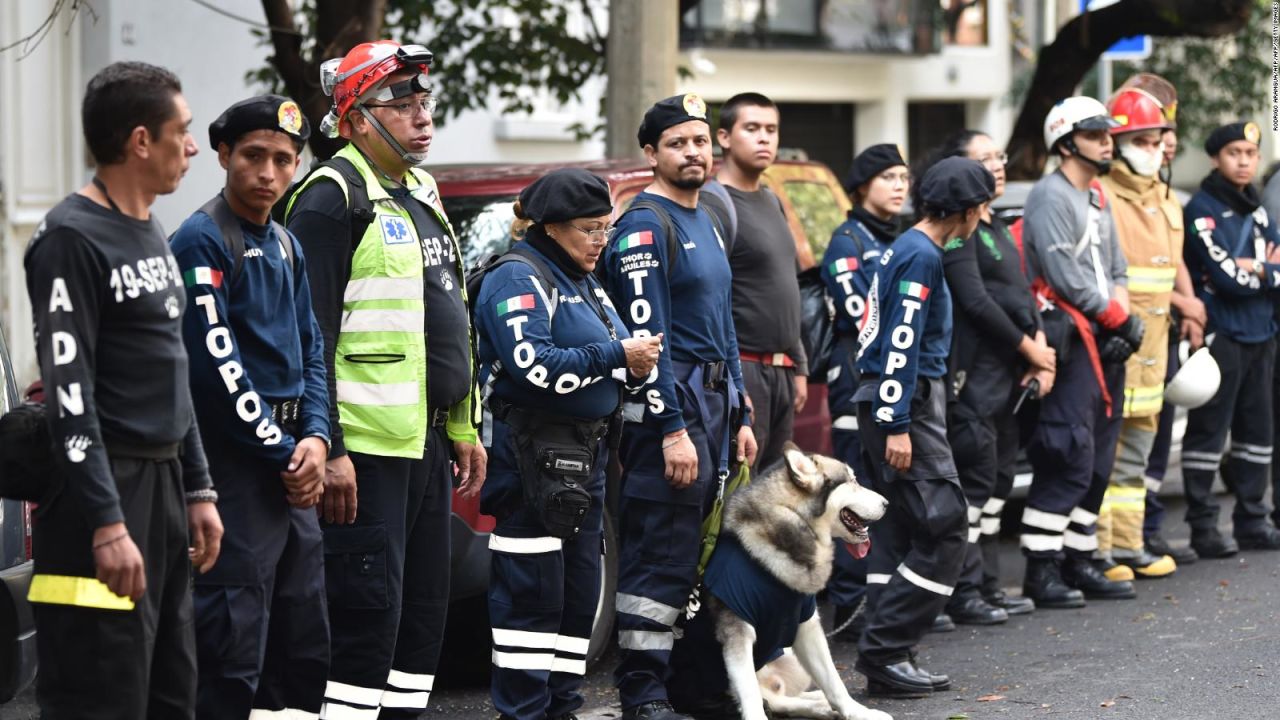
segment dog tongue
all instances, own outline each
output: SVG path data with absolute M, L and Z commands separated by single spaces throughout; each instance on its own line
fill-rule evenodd
M 844 543 L 846 550 L 856 559 L 862 559 L 868 554 L 871 546 L 869 538 L 866 542 L 854 544 L 852 543 Z

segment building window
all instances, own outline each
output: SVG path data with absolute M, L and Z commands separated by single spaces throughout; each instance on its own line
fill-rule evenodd
M 701 0 L 683 14 L 681 21 L 681 47 L 717 47 L 791 50 L 804 49 L 852 52 L 906 53 L 919 54 L 937 52 L 941 42 L 940 34 L 942 10 L 938 0 Z
M 988 42 L 987 10 L 988 0 L 939 0 L 941 7 L 943 26 L 943 40 L 946 45 L 963 46 L 986 46 Z

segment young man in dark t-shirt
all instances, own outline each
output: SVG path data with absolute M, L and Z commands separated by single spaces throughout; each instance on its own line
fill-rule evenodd
M 724 163 L 715 181 L 709 182 L 704 192 L 712 197 L 707 206 L 716 212 L 728 236 L 724 240 L 732 273 L 732 314 L 739 342 L 743 376 L 752 410 L 753 428 L 759 447 L 756 470 L 781 460 L 783 443 L 791 439 L 794 416 L 806 402 L 808 369 L 801 338 L 800 290 L 796 274 L 796 247 L 780 200 L 760 183 L 762 174 L 776 159 L 779 134 L 779 113 L 773 101 L 757 93 L 741 93 L 730 98 L 721 109 L 717 140 L 724 153 Z
M 192 118 L 177 78 L 166 70 L 142 63 L 120 62 L 103 69 L 89 82 L 81 110 L 87 145 L 98 167 L 92 182 L 60 202 L 40 224 L 25 256 L 28 293 L 32 304 L 41 374 L 49 400 L 48 417 L 55 448 L 55 476 L 34 520 L 35 569 L 29 594 L 35 612 L 39 666 L 37 696 L 43 718 L 193 718 L 196 680 L 190 571 L 209 572 L 219 555 L 222 529 L 192 406 L 180 323 L 185 303 L 180 272 L 159 225 L 148 209 L 158 195 L 174 192 L 198 147 L 187 129 Z

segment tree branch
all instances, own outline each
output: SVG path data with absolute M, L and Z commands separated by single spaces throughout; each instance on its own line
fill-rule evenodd
M 1122 38 L 1135 35 L 1213 37 L 1235 33 L 1245 26 L 1256 4 L 1255 0 L 1123 0 L 1100 10 L 1081 14 L 1062 27 L 1052 43 L 1042 49 L 1029 92 L 1014 127 L 1007 149 L 1010 159 L 1008 174 L 1011 180 L 1034 180 L 1042 174 L 1048 151 L 1043 142 L 1043 124 L 1049 110 L 1060 99 L 1071 96 L 1088 71 L 1106 49 Z

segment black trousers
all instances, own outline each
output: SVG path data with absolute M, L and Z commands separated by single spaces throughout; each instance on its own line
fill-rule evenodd
M 757 461 L 752 470 L 753 475 L 758 474 L 759 470 L 782 460 L 782 449 L 785 443 L 792 438 L 794 423 L 795 369 L 743 360 L 741 364 L 744 384 L 754 407 L 752 428 L 758 447 Z
M 1275 340 L 1252 344 L 1240 343 L 1218 334 L 1209 349 L 1220 368 L 1221 381 L 1218 393 L 1205 405 L 1190 411 L 1183 441 L 1182 462 L 1184 485 L 1187 503 L 1186 520 L 1194 532 L 1217 527 L 1219 506 L 1212 492 L 1213 481 L 1220 466 L 1225 484 L 1237 498 L 1233 515 L 1233 530 L 1237 537 L 1259 531 L 1266 523 L 1269 510 L 1264 499 L 1272 453 L 1272 391 L 1261 380 L 1272 381 L 1275 359 Z M 1227 463 L 1221 463 L 1228 432 L 1232 438 Z
M 208 574 L 197 576 L 194 591 L 199 678 L 197 717 L 201 720 L 243 720 L 254 709 L 316 714 L 320 709 L 329 668 L 329 627 L 325 600 L 323 543 L 316 510 L 289 507 L 278 468 L 237 451 L 206 430 L 204 436 L 211 474 L 219 491 L 219 508 L 225 531 L 220 560 Z
M 985 413 L 963 396 L 949 406 L 948 437 L 953 450 L 960 482 L 967 504 L 968 531 L 962 571 L 952 601 L 959 602 L 998 589 L 998 552 L 992 551 L 1000 529 L 1000 513 L 1012 488 L 1013 472 L 1017 457 L 1019 429 L 1016 418 L 1007 406 L 993 413 Z
M 179 460 L 152 460 L 112 457 L 111 466 L 129 534 L 143 555 L 147 584 L 145 593 L 132 610 L 103 609 L 80 597 L 65 596 L 62 603 L 33 603 L 37 632 L 38 661 L 37 698 L 44 720 L 136 720 L 143 718 L 161 720 L 194 718 L 196 674 L 186 508 Z M 96 583 L 91 529 L 70 497 L 64 492 L 36 509 L 33 529 L 34 585 L 60 576 L 77 583 Z
M 325 549 L 325 571 L 331 633 L 331 666 L 322 716 L 367 717 L 392 718 L 416 718 L 425 710 L 434 683 L 446 619 L 450 584 L 450 522 L 452 483 L 452 446 L 442 429 L 432 429 L 424 457 L 419 460 L 352 453 L 358 491 L 358 511 L 354 525 L 322 523 Z
M 870 526 L 873 547 L 868 559 L 868 613 L 865 630 L 858 644 L 859 654 L 873 665 L 889 665 L 907 659 L 952 594 L 960 572 L 966 541 L 966 505 L 945 438 L 945 393 L 942 380 L 921 378 L 911 409 L 912 469 L 898 474 L 883 461 L 887 437 L 872 418 L 871 402 L 858 403 L 859 426 L 867 456 L 867 466 L 880 477 L 875 488 L 889 500 L 885 516 Z

